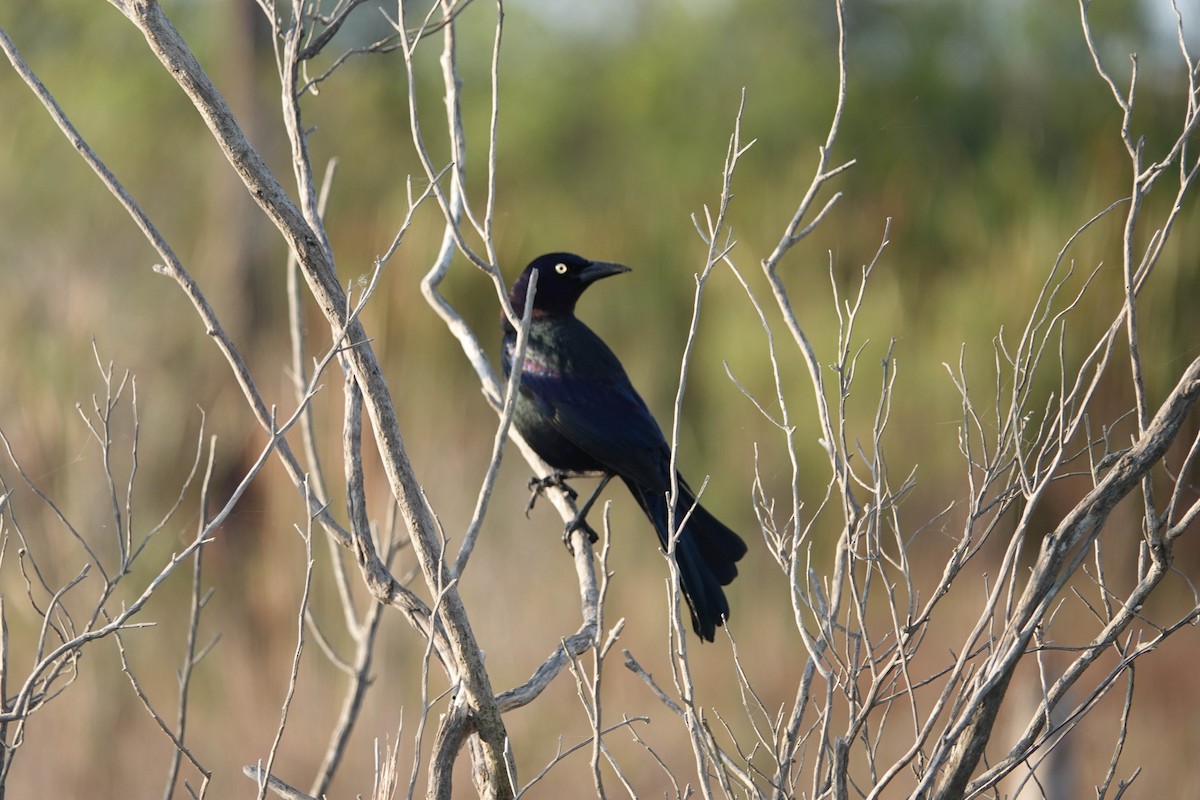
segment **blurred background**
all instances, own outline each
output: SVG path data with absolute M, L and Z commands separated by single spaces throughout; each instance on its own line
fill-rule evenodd
M 871 280 L 859 326 L 864 352 L 850 411 L 860 437 L 869 437 L 884 356 L 893 337 L 898 374 L 886 448 L 895 483 L 915 468 L 918 484 L 901 509 L 913 530 L 965 495 L 958 396 L 943 366 L 963 353 L 977 386 L 994 382 L 993 337 L 1016 338 L 1057 255 L 1077 227 L 1129 191 L 1129 161 L 1118 136 L 1122 117 L 1089 59 L 1073 4 L 863 0 L 847 8 L 848 102 L 833 161 L 858 160 L 835 184 L 845 194 L 821 227 L 783 262 L 789 289 L 823 363 L 837 357 L 833 287 L 849 296 L 891 218 L 890 243 Z M 509 0 L 501 62 L 496 235 L 502 266 L 511 278 L 538 253 L 562 249 L 631 265 L 634 272 L 593 289 L 579 314 L 612 345 L 666 428 L 705 247 L 689 218 L 719 204 L 723 159 L 744 88 L 743 141 L 755 140 L 734 177 L 733 256 L 765 301 L 757 263 L 772 250 L 810 180 L 836 99 L 836 28 L 831 3 L 762 0 L 593 4 L 579 0 Z M 10 68 L 0 75 L 0 427 L 25 471 L 81 531 L 100 540 L 113 525 L 97 448 L 75 408 L 103 389 L 93 353 L 136 375 L 139 422 L 134 535 L 146 532 L 174 502 L 194 456 L 202 408 L 217 445 L 218 494 L 228 494 L 264 442 L 224 362 L 176 284 L 150 270 L 158 258 Z M 0 6 L 0 23 L 97 153 L 149 214 L 206 294 L 248 362 L 268 402 L 291 411 L 283 247 L 213 143 L 198 116 L 122 15 L 107 5 L 18 1 Z M 711 476 L 705 504 L 754 543 L 730 595 L 741 656 L 769 711 L 791 700 L 805 653 L 792 632 L 785 580 L 757 537 L 752 494 L 756 443 L 764 488 L 785 503 L 791 476 L 780 438 L 725 373 L 770 404 L 775 396 L 763 332 L 738 281 L 722 267 L 707 285 L 680 433 L 682 464 L 693 485 Z M 196 672 L 189 740 L 214 777 L 213 797 L 251 789 L 239 768 L 267 754 L 286 686 L 303 580 L 302 509 L 279 464 L 271 462 L 206 554 L 205 585 L 214 589 L 200 638 L 221 637 Z M 495 419 L 464 356 L 418 293 L 444 225 L 435 205 L 422 207 L 364 316 L 396 396 L 408 449 L 449 538 L 460 540 L 489 456 Z M 342 282 L 369 274 L 406 212 L 406 176 L 424 185 L 409 133 L 403 61 L 395 54 L 358 56 L 340 68 L 303 107 L 315 165 L 339 159 L 326 219 Z M 522 681 L 579 622 L 574 575 L 548 503 L 525 517 L 527 467 L 512 450 L 462 590 L 499 691 Z M 87 652 L 74 687 L 29 726 L 9 784 L 13 796 L 158 796 L 171 747 L 130 692 L 112 642 Z M 269 30 L 248 0 L 169 2 L 165 7 L 285 185 L 292 185 Z M 1134 50 L 1140 67 L 1134 128 L 1156 159 L 1179 132 L 1186 87 L 1169 4 L 1095 1 L 1090 12 L 1102 58 L 1123 87 Z M 1196 323 L 1198 218 L 1190 199 L 1141 307 L 1147 379 L 1155 406 L 1200 347 Z M 1140 765 L 1182 764 L 1200 748 L 1191 629 L 1140 670 L 1132 727 L 1120 775 Z M 607 623 L 627 618 L 621 644 L 669 684 L 663 637 L 665 567 L 633 502 L 617 488 Z M 330 797 L 369 792 L 373 739 L 403 730 L 407 748 L 419 711 L 419 640 L 397 616 L 387 614 L 366 710 Z M 342 697 L 342 677 L 310 643 L 277 773 L 303 787 L 317 766 Z M 189 581 L 180 572 L 143 615 L 160 626 L 125 637 L 133 665 L 161 712 L 173 716 Z M 493 6 L 479 2 L 461 16 L 460 46 L 473 202 L 483 204 Z M 1120 297 L 1120 212 L 1092 227 L 1068 252 L 1082 275 L 1101 269 L 1070 331 L 1079 357 L 1111 319 Z M 568 675 L 541 701 L 508 717 L 524 780 L 588 730 Z M 0 466 L 32 551 L 52 585 L 78 572 L 83 557 L 6 460 Z M 616 662 L 606 678 L 606 714 L 650 714 L 641 734 L 672 766 L 690 768 L 681 729 Z M 787 393 L 800 429 L 804 500 L 815 509 L 828 481 L 806 371 L 782 338 Z M 484 340 L 498 343 L 497 302 L 488 281 L 459 257 L 444 291 Z M 1113 750 L 1116 696 L 1078 734 L 1082 791 L 1099 780 Z M 445 161 L 437 40 L 422 50 L 418 101 L 434 158 Z M 310 71 L 315 77 L 342 51 L 383 38 L 395 7 L 366 4 Z M 705 705 L 737 700 L 726 644 L 694 650 Z M 316 403 L 328 473 L 338 475 L 340 377 L 331 373 Z M 639 791 L 658 797 L 669 785 L 660 768 L 624 733 L 613 738 Z M 161 558 L 191 539 L 199 519 L 196 488 L 144 557 Z M 1196 796 L 1193 770 L 1146 769 L 1133 796 Z M 343 648 L 323 541 L 319 542 L 313 612 Z M 589 783 L 582 752 L 557 770 L 535 796 L 557 797 Z M 930 586 L 955 533 L 952 516 L 924 533 Z M 1110 422 L 1133 406 L 1126 380 L 1115 380 L 1101 403 Z M 0 591 L 23 599 L 26 586 L 9 541 Z M 827 563 L 839 525 L 831 516 L 813 537 L 814 564 Z M 40 620 L 7 602 L 15 642 L 28 642 Z M 116 428 L 117 471 L 128 469 L 133 430 L 126 415 Z M 1047 501 L 1047 528 L 1078 498 L 1077 486 Z M 1197 576 L 1196 542 L 1184 541 L 1175 562 L 1182 575 Z M 1182 579 L 1164 588 L 1164 609 L 1192 602 Z M 308 309 L 313 354 L 329 343 L 320 315 Z M 375 473 L 372 517 L 387 517 L 386 483 Z M 1180 3 L 1194 47 L 1200 7 Z M 1119 537 L 1138 535 L 1133 513 L 1113 524 Z M 1174 199 L 1165 186 L 1145 213 L 1161 213 Z

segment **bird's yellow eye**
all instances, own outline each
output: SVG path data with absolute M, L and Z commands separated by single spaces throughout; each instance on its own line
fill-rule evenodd
M 568 266 L 563 263 L 557 263 L 554 268 L 557 273 L 561 275 L 566 274 L 568 270 Z

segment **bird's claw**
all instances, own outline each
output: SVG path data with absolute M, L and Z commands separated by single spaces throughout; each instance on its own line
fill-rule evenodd
M 586 521 L 586 517 L 596 499 L 612 477 L 611 472 L 603 475 L 600 482 L 590 497 L 577 512 L 575 516 L 564 528 L 563 541 L 569 552 L 574 556 L 574 550 L 571 540 L 572 534 L 578 530 L 585 531 L 591 544 L 598 542 L 600 537 L 597 533 Z M 564 492 L 573 504 L 578 498 L 578 493 L 565 482 L 568 474 L 561 471 L 556 471 L 544 477 L 532 477 L 528 484 L 531 494 L 526 510 L 527 517 L 534 507 L 538 497 L 548 488 L 557 488 Z
M 565 526 L 563 537 L 563 542 L 569 553 L 574 556 L 574 547 L 572 543 L 572 535 L 575 531 L 580 530 L 584 531 L 587 535 L 590 543 L 594 545 L 599 541 L 599 536 L 593 528 L 582 517 L 577 517 Z
M 544 477 L 532 476 L 527 485 L 531 493 L 525 512 L 528 517 L 533 509 L 539 496 L 548 488 L 559 488 L 574 502 L 577 498 L 577 492 L 565 482 L 567 475 L 559 470 Z

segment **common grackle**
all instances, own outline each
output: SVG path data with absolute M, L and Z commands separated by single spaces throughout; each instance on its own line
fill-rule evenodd
M 550 480 L 532 483 L 542 487 L 568 477 L 595 474 L 604 480 L 567 530 L 587 526 L 583 518 L 602 487 L 614 476 L 622 479 L 655 528 L 665 551 L 669 538 L 667 496 L 670 489 L 670 451 L 664 435 L 612 350 L 574 315 L 576 302 L 587 287 L 598 279 L 630 271 L 622 265 L 590 261 L 570 253 L 550 253 L 531 262 L 510 290 L 510 299 L 518 314 L 525 307 L 531 274 L 537 272 L 531 327 L 521 368 L 522 376 L 512 422 L 531 447 L 557 472 Z M 742 539 L 698 504 L 681 476 L 674 515 L 677 525 L 687 518 L 674 547 L 683 593 L 689 607 L 694 630 L 702 639 L 713 641 L 716 629 L 731 613 L 723 588 L 737 576 L 736 562 L 748 551 Z M 502 360 L 504 375 L 512 373 L 517 333 L 505 318 Z

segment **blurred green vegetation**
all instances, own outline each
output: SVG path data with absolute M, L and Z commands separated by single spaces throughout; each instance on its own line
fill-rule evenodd
M 1129 166 L 1119 140 L 1120 113 L 1091 65 L 1072 4 L 872 0 L 848 8 L 848 104 L 833 159 L 858 161 L 835 185 L 844 195 L 824 224 L 784 262 L 794 301 L 824 364 L 834 360 L 837 332 L 829 278 L 846 299 L 892 221 L 889 244 L 868 289 L 857 341 L 867 343 L 851 409 L 865 438 L 877 399 L 878 364 L 894 336 L 899 375 L 886 445 L 895 476 L 918 466 L 920 485 L 904 514 L 921 521 L 961 495 L 958 399 L 944 369 L 966 347 L 969 372 L 978 387 L 994 382 L 992 342 L 1000 328 L 1014 341 L 1057 254 L 1078 226 L 1129 191 Z M 496 237 L 509 276 L 540 252 L 563 249 L 632 265 L 635 271 L 588 294 L 580 314 L 612 344 L 664 424 L 673 400 L 697 273 L 707 252 L 689 217 L 720 202 L 720 170 L 744 88 L 743 141 L 755 140 L 734 177 L 733 256 L 765 300 L 757 262 L 770 252 L 808 184 L 836 99 L 836 28 L 829 3 L 760 0 L 615 4 L 603 14 L 574 12 L 575 3 L 506 3 L 497 175 Z M 194 450 L 200 406 L 218 437 L 219 472 L 234 479 L 263 441 L 220 357 L 176 286 L 149 269 L 157 258 L 11 70 L 0 70 L 0 424 L 29 472 L 74 515 L 87 520 L 102 487 L 78 476 L 91 452 L 73 407 L 97 389 L 91 347 L 139 375 L 141 494 L 149 520 L 170 505 Z M 113 8 L 47 0 L 0 8 L 0 22 L 91 145 L 152 217 L 198 281 L 248 359 L 267 400 L 290 409 L 283 248 L 232 174 L 197 116 L 127 22 Z M 388 368 L 413 458 L 451 538 L 459 537 L 488 457 L 494 420 L 466 360 L 419 296 L 418 282 L 441 238 L 441 213 L 427 204 L 407 236 L 364 320 Z M 326 219 L 343 281 L 368 273 L 404 216 L 406 176 L 424 181 L 410 141 L 403 63 L 396 55 L 353 58 L 303 104 L 315 164 L 339 159 Z M 775 406 L 764 337 L 737 282 L 722 266 L 707 286 L 680 436 L 688 475 L 711 474 L 710 505 L 741 530 L 754 529 L 750 492 L 757 441 L 767 490 L 783 495 L 791 478 L 777 435 L 727 378 L 723 363 L 769 407 Z M 215 554 L 216 614 L 232 622 L 224 671 L 259 676 L 273 636 L 285 650 L 295 601 L 282 578 L 262 581 L 263 566 L 300 561 L 290 530 L 298 506 L 275 465 L 241 506 Z M 523 518 L 525 468 L 513 454 L 464 592 L 489 601 L 480 611 L 480 634 L 500 648 L 510 621 L 542 613 L 555 633 L 574 627 L 572 576 L 558 550 L 558 521 L 544 510 Z M 167 8 L 286 185 L 292 182 L 269 41 L 251 2 L 178 2 Z M 1125 86 L 1131 50 L 1142 55 L 1135 128 L 1156 158 L 1178 130 L 1184 85 L 1167 9 L 1147 3 L 1093 2 L 1092 17 L 1106 65 Z M 1190 201 L 1142 305 L 1148 379 L 1157 399 L 1200 346 L 1196 325 L 1198 216 Z M 484 203 L 492 6 L 476 2 L 462 17 L 460 44 L 473 203 Z M 1070 330 L 1081 348 L 1106 324 L 1120 292 L 1121 211 L 1092 227 L 1066 254 L 1077 266 L 1073 288 L 1098 265 L 1100 274 Z M 822 478 L 802 490 L 815 507 L 825 483 L 806 373 L 781 337 L 788 394 L 806 468 Z M 656 588 L 663 575 L 639 529 L 618 541 L 619 572 L 630 577 L 615 589 L 610 617 L 635 617 L 649 601 L 631 588 L 635 577 Z M 495 338 L 497 306 L 488 283 L 460 259 L 444 291 L 483 336 Z M 783 602 L 774 567 L 762 556 L 731 589 L 736 623 L 769 631 L 762 592 Z M 424 49 L 418 99 L 431 151 L 445 159 L 436 41 Z M 387 33 L 382 14 L 365 7 L 311 72 L 316 76 L 343 47 L 366 44 Z M 515 573 L 540 551 L 539 590 L 565 598 L 502 594 L 481 575 Z M 383 666 L 386 723 L 414 689 L 414 678 Z M 497 685 L 522 679 L 548 644 L 537 642 L 528 663 L 498 665 Z M 206 676 L 230 702 L 251 703 L 256 679 L 231 685 Z M 337 419 L 340 380 L 331 374 L 316 409 Z M 627 498 L 617 496 L 618 529 L 639 527 Z M 314 351 L 329 338 L 314 312 L 308 329 Z M 1116 387 L 1107 400 L 1115 418 L 1133 402 Z M 161 547 L 169 552 L 195 522 L 194 511 Z M 389 657 L 412 641 L 403 629 L 393 634 Z M 331 424 L 321 446 L 336 454 L 339 432 Z M 1151 216 L 1173 200 L 1165 190 L 1146 209 Z M 628 635 L 653 642 L 658 623 Z

